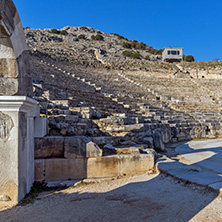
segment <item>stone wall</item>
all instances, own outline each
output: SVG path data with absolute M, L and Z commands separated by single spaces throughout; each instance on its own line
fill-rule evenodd
M 150 149 L 141 154 L 139 152 L 132 154 L 115 155 L 103 156 L 103 151 L 94 143 L 85 137 L 75 136 L 77 137 L 47 137 L 35 139 L 35 181 L 49 181 L 77 179 L 107 178 L 113 177 L 137 175 L 146 173 L 154 168 L 155 160 L 155 154 L 154 150 Z
M 26 42 L 20 18 L 13 2 L 11 1 L 2 0 L 0 7 L 0 18 L 1 22 L 0 27 L 0 43 L 1 47 L 0 52 L 0 96 L 23 95 L 32 97 L 32 83 L 30 77 L 30 71 L 29 67 L 28 54 Z

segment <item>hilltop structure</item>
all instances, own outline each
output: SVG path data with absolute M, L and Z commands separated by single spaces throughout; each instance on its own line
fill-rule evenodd
M 162 55 L 162 60 L 166 62 L 181 62 L 183 59 L 183 48 L 164 48 Z

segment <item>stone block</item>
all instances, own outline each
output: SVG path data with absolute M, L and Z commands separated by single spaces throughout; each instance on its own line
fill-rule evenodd
M 48 132 L 48 120 L 47 118 L 37 117 L 34 120 L 34 136 L 35 138 L 44 137 Z
M 34 143 L 34 138 L 33 134 L 34 124 L 33 118 L 29 111 L 38 103 L 31 99 L 24 96 L 2 96 L 0 99 L 0 145 L 1 149 L 0 156 L 0 195 L 5 195 L 9 197 L 12 202 L 16 203 L 20 201 L 30 190 L 31 186 L 34 181 L 34 151 L 33 147 Z
M 66 137 L 65 140 L 64 148 L 65 152 L 64 154 L 65 158 L 69 158 L 86 157 L 97 157 L 102 156 L 102 150 L 94 143 L 87 138 L 83 136 L 77 136 L 75 137 Z
M 120 167 L 119 166 L 120 171 L 119 172 L 120 176 L 131 176 L 143 174 L 147 173 L 149 170 L 153 169 L 155 162 L 155 158 L 154 153 L 151 152 L 147 154 L 129 155 L 119 155 L 119 157 L 120 163 L 119 161 Z
M 56 158 L 60 158 L 64 157 L 64 138 L 62 137 L 44 137 L 42 138 L 35 138 L 35 159 Z
M 46 159 L 45 162 L 45 179 L 46 181 L 65 180 L 78 179 L 82 179 L 86 178 L 87 174 L 86 173 L 86 167 L 87 163 L 85 158 L 80 158 L 76 159 Z
M 155 150 L 160 151 L 165 151 L 165 146 L 163 142 L 161 133 L 159 132 L 157 132 L 153 134 L 153 138 L 154 146 Z
M 89 158 L 87 164 L 87 178 L 91 179 L 94 178 L 106 178 L 117 177 L 119 174 L 119 157 L 117 156 L 106 156 L 102 157 L 94 158 Z
M 151 137 L 144 137 L 143 139 L 143 143 L 148 144 L 146 145 L 150 148 L 154 148 L 153 142 L 153 138 Z
M 39 159 L 35 160 L 35 181 L 41 182 L 45 180 L 45 159 Z

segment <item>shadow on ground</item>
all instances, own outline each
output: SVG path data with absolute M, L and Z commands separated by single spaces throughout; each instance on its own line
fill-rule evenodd
M 82 186 L 61 191 L 60 192 L 46 195 L 41 194 L 34 203 L 31 203 L 25 206 L 17 206 L 0 212 L 0 221 L 8 222 L 11 221 L 21 222 L 60 221 L 66 222 L 75 221 L 107 221 L 105 222 L 114 221 L 188 221 L 210 204 L 218 195 L 217 193 L 212 193 L 202 188 L 183 183 L 160 174 L 158 175 L 145 175 L 132 178 L 126 178 L 113 181 L 107 181 L 100 183 L 89 184 Z

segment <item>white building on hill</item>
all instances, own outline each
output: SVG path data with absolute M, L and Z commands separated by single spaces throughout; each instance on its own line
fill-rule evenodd
M 168 62 L 181 62 L 183 59 L 183 48 L 164 48 L 162 55 L 162 60 Z

